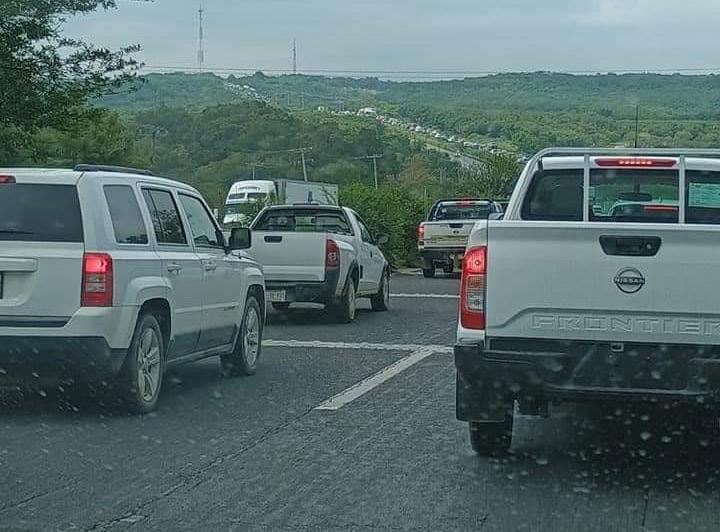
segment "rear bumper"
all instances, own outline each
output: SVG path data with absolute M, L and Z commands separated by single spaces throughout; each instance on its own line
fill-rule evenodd
M 498 345 L 466 346 L 455 346 L 455 362 L 457 370 L 457 418 L 463 420 L 490 420 L 501 419 L 517 400 L 534 403 L 555 400 L 586 401 L 616 400 L 620 401 L 681 402 L 700 404 L 720 402 L 720 351 L 716 348 L 703 348 L 695 346 L 674 346 L 663 349 L 649 345 L 626 345 L 622 353 L 614 353 L 609 345 L 586 343 L 559 343 L 525 340 L 514 343 L 508 341 Z M 537 346 L 536 350 L 527 350 L 534 342 Z
M 314 303 L 327 305 L 333 302 L 335 298 L 338 282 L 339 275 L 336 273 L 329 273 L 325 281 L 321 282 L 270 281 L 266 279 L 266 293 L 273 291 L 284 291 L 286 295 L 285 303 Z
M 104 338 L 92 337 L 40 337 L 0 336 L 0 384 L 39 384 L 64 380 L 99 381 L 117 374 L 120 370 L 127 354 L 127 349 L 112 349 Z
M 424 260 L 431 261 L 446 261 L 451 257 L 455 256 L 460 257 L 464 255 L 466 247 L 448 247 L 446 248 L 425 248 L 419 249 L 419 254 Z

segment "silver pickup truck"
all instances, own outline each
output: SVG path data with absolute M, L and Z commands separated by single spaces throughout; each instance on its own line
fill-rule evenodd
M 264 209 L 252 222 L 252 246 L 247 252 L 263 266 L 266 285 L 266 298 L 276 310 L 285 311 L 294 303 L 315 303 L 324 305 L 339 322 L 348 323 L 355 319 L 357 298 L 369 298 L 374 311 L 388 311 L 390 295 L 390 266 L 380 248 L 387 240 L 386 235 L 373 236 L 358 214 L 352 209 L 328 205 L 299 204 L 290 206 L 275 206 Z
M 478 223 L 470 236 L 463 264 L 455 361 L 457 370 L 457 418 L 469 422 L 472 447 L 480 454 L 493 454 L 509 449 L 516 401 L 522 414 L 547 415 L 548 403 L 557 401 L 644 402 L 688 405 L 695 420 L 717 415 L 720 396 L 720 181 L 720 151 L 548 149 L 530 159 L 517 184 L 503 219 Z
M 437 267 L 441 267 L 444 273 L 451 273 L 459 268 L 464 253 L 467 240 L 476 221 L 485 220 L 493 214 L 499 214 L 503 212 L 502 208 L 499 203 L 489 200 L 477 199 L 438 200 L 431 209 L 427 220 L 419 225 L 417 237 L 418 251 L 421 257 L 423 274 L 427 279 L 435 276 Z

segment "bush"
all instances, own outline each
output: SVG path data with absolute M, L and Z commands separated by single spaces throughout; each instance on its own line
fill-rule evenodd
M 364 184 L 355 183 L 340 188 L 340 203 L 355 210 L 364 220 L 374 234 L 387 234 L 390 241 L 383 247 L 386 256 L 393 267 L 409 266 L 417 263 L 416 231 L 417 225 L 424 219 L 424 210 L 422 200 L 413 196 L 409 189 L 396 185 L 386 185 L 376 189 Z

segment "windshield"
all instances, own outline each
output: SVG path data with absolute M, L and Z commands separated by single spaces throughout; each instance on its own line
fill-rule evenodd
M 720 532 L 720 0 L 0 0 L 0 532 L 475 532 Z

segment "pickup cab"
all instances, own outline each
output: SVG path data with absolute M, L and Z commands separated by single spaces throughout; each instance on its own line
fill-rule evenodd
M 502 213 L 502 208 L 499 203 L 490 200 L 472 199 L 457 199 L 453 200 L 438 200 L 431 209 L 427 220 L 418 226 L 417 240 L 419 253 L 422 259 L 422 269 L 424 277 L 429 278 L 434 277 L 438 266 L 442 268 L 444 273 L 449 274 L 458 269 L 464 253 L 467 240 L 476 221 L 488 219 L 491 215 Z
M 720 150 L 597 150 L 568 148 L 544 150 L 529 161 L 517 184 L 503 219 L 478 222 L 470 235 L 462 272 L 455 362 L 457 370 L 457 419 L 469 422 L 471 444 L 478 454 L 497 454 L 510 448 L 515 402 L 522 414 L 547 416 L 549 402 L 566 401 L 685 403 L 700 419 L 710 412 L 715 418 L 720 397 L 720 252 Z
M 348 208 L 304 204 L 300 205 L 269 207 L 260 212 L 251 225 L 253 239 L 252 246 L 248 251 L 263 267 L 267 289 L 266 298 L 276 310 L 285 311 L 294 303 L 315 303 L 324 305 L 339 322 L 348 323 L 355 319 L 357 297 L 369 297 L 374 311 L 385 311 L 389 308 L 390 288 L 390 267 L 379 246 L 388 241 L 386 236 L 373 237 L 365 224 L 356 212 Z

